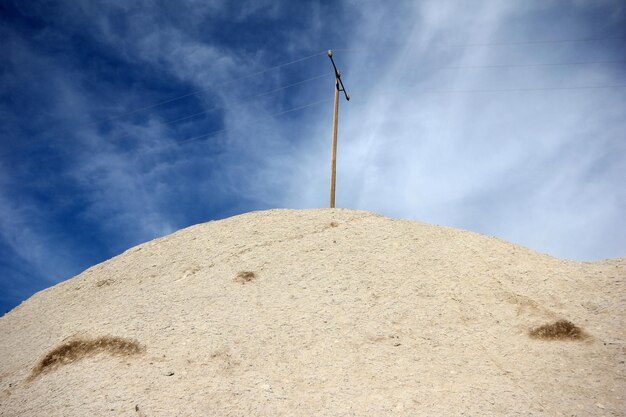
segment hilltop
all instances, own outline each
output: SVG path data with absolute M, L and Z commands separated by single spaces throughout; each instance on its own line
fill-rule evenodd
M 624 415 L 626 384 L 626 258 L 585 263 L 557 259 L 501 240 L 465 231 L 342 209 L 270 210 L 192 226 L 162 238 L 139 245 L 64 282 L 40 292 L 0 319 L 0 416 L 202 416 L 269 416 L 598 415 Z

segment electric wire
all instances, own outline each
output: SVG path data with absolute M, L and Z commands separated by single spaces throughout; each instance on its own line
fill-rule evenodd
M 442 89 L 424 90 L 420 90 L 420 92 L 427 93 L 480 93 L 503 92 L 539 91 L 568 90 L 578 90 L 601 89 L 605 89 L 622 88 L 626 87 L 626 84 L 615 84 L 613 85 L 583 86 L 557 87 L 538 87 L 520 88 L 498 89 L 452 89 L 448 90 Z
M 457 89 L 445 90 L 441 89 L 435 90 L 421 90 L 422 93 L 488 93 L 509 92 L 542 91 L 573 90 L 604 89 L 625 88 L 626 84 L 616 84 L 612 85 L 590 86 L 554 87 L 522 88 L 498 89 Z M 237 130 L 242 128 L 238 127 L 225 128 L 212 131 L 189 138 L 175 141 L 165 146 L 159 148 L 158 150 L 166 149 L 196 141 L 223 133 Z M 244 126 L 256 124 L 262 121 L 293 112 L 301 110 L 323 103 L 329 103 L 332 99 L 324 99 L 278 112 L 273 113 L 258 119 L 245 123 Z M 40 163 L 45 162 L 67 156 L 75 152 L 63 152 L 63 154 L 41 160 Z
M 586 90 L 601 89 L 618 89 L 625 88 L 626 84 L 615 84 L 611 85 L 581 86 L 557 87 L 530 87 L 494 89 L 421 89 L 416 89 L 414 93 L 489 93 L 512 92 L 550 91 Z M 383 95 L 392 95 L 388 91 L 387 93 L 383 93 Z
M 295 83 L 290 84 L 274 89 L 247 97 L 241 98 L 241 100 L 248 100 L 272 94 L 276 92 L 280 91 L 315 80 L 330 76 L 332 74 L 327 72 Z M 217 110 L 226 109 L 226 106 L 221 106 L 219 107 L 214 107 L 208 110 L 196 113 L 176 119 L 168 121 L 163 123 L 164 125 L 168 125 L 185 120 L 204 114 L 212 112 Z
M 78 128 L 82 128 L 116 120 L 125 117 L 147 110 L 187 98 L 211 90 L 212 86 L 206 88 L 200 89 L 181 95 L 134 109 L 130 111 L 113 116 L 71 127 L 63 128 L 56 132 L 57 133 Z M 229 84 L 266 73 L 280 68 L 311 59 L 318 56 L 326 54 L 326 52 L 320 52 L 314 54 L 299 58 L 298 59 L 283 63 L 261 70 L 228 80 L 219 82 L 222 85 Z
M 607 61 L 578 61 L 572 62 L 550 63 L 520 64 L 504 64 L 482 65 L 458 65 L 460 66 L 451 65 L 435 67 L 429 67 L 432 69 L 469 69 L 492 68 L 511 68 L 540 67 L 601 64 L 617 64 L 626 63 L 626 60 L 609 60 Z M 242 100 L 247 100 L 256 98 L 267 95 L 292 87 L 314 80 L 329 76 L 332 73 L 326 73 L 264 92 L 250 96 L 242 98 Z M 226 106 L 213 107 L 213 108 L 181 117 L 177 119 L 167 121 L 162 123 L 162 125 L 169 125 L 218 110 L 226 109 Z M 27 145 L 36 144 L 50 139 L 44 138 L 39 140 L 32 140 L 27 142 Z M 19 151 L 10 151 L 0 154 L 0 158 Z M 132 135 L 121 135 L 123 136 L 111 138 L 110 140 L 119 140 Z M 583 88 L 609 88 L 613 86 L 603 87 L 600 86 L 596 87 L 580 87 Z M 506 90 L 507 91 L 519 91 L 515 89 Z M 460 92 L 469 92 L 465 90 L 457 90 Z M 504 90 L 488 90 L 491 91 L 504 91 Z M 428 90 L 431 91 L 443 91 L 441 90 Z M 307 59 L 308 57 L 299 59 L 302 60 Z M 575 87 L 566 89 L 577 89 Z
M 323 74 L 322 74 L 289 84 L 270 90 L 242 98 L 240 100 L 249 100 L 273 94 L 283 90 L 307 83 L 308 82 L 327 77 L 333 74 L 328 72 Z M 168 126 L 186 120 L 205 114 L 220 110 L 224 110 L 228 108 L 227 106 L 217 106 L 209 109 L 191 114 L 175 119 L 160 123 L 164 126 Z M 25 148 L 23 146 L 19 149 L 14 149 L 0 154 L 0 158 L 19 152 Z M 44 138 L 42 139 L 29 141 L 26 145 L 34 145 L 45 141 L 48 142 L 51 138 Z M 118 136 L 117 137 L 109 138 L 110 141 L 123 139 L 133 136 L 129 134 Z
M 571 62 L 549 63 L 521 64 L 504 64 L 482 65 L 465 65 L 453 66 L 455 65 L 447 66 L 437 67 L 437 69 L 462 69 L 485 68 L 506 68 L 541 67 L 558 66 L 581 65 L 604 64 L 615 64 L 626 63 L 626 60 L 609 60 L 607 61 L 583 61 Z
M 469 89 L 447 90 L 421 90 L 426 93 L 434 92 L 449 93 L 476 93 L 534 91 L 567 90 L 622 88 L 626 85 L 619 85 L 594 86 L 519 88 L 495 89 Z M 457 69 L 486 68 L 542 67 L 549 66 L 583 65 L 600 64 L 614 64 L 626 62 L 622 60 L 614 60 L 610 61 L 585 61 L 554 63 L 520 64 L 506 64 L 454 66 L 454 65 L 440 67 L 438 68 Z M 205 88 L 155 103 L 107 118 L 81 125 L 79 127 L 94 125 L 115 120 L 179 100 L 210 90 L 210 88 Z M 564 39 L 543 40 L 512 42 L 472 43 L 456 46 L 508 45 L 577 42 L 583 42 L 626 39 L 615 37 L 607 37 L 603 38 L 586 38 Z M 286 66 L 307 60 L 327 53 L 319 52 L 239 77 L 226 81 L 221 84 L 230 83 L 262 74 Z M 244 98 L 245 100 L 271 94 L 306 82 L 325 77 L 331 74 L 323 74 Z M 221 106 L 188 115 L 161 123 L 164 125 L 170 125 L 218 110 L 228 108 Z M 123 135 L 125 136 L 111 138 L 110 140 L 118 140 L 132 135 Z M 336 49 L 336 51 L 349 51 L 358 49 Z M 15 151 L 10 151 L 0 154 L 3 157 Z M 59 131 L 69 130 L 73 128 L 66 128 Z M 39 141 L 31 141 L 27 144 L 35 143 Z
M 610 40 L 624 40 L 624 37 L 606 37 L 602 38 L 584 38 L 545 40 L 510 42 L 474 43 L 456 45 L 452 45 L 457 47 L 466 46 L 479 46 L 502 45 L 516 45 L 527 44 L 583 42 Z M 88 125 L 98 124 L 124 117 L 143 111 L 186 98 L 209 90 L 212 88 L 206 88 L 197 90 L 178 96 L 135 109 L 128 112 L 117 115 L 97 121 L 91 122 Z M 259 75 L 287 66 L 317 57 L 321 55 L 326 55 L 326 51 L 316 53 L 258 71 L 229 80 L 223 82 L 220 84 L 228 84 Z M 337 49 L 337 51 L 348 51 L 357 49 Z M 408 44 L 396 46 L 399 48 Z
M 104 121 L 108 121 L 130 115 L 176 101 L 207 91 L 212 90 L 211 86 L 203 89 L 196 90 L 186 94 L 175 97 L 140 108 L 131 111 L 105 120 Z M 218 83 L 223 85 L 243 80 L 244 79 L 259 75 L 290 65 L 319 56 L 324 54 L 326 52 L 321 52 L 278 65 L 271 67 L 252 73 L 239 77 Z M 93 122 L 94 123 L 102 123 L 103 121 Z
M 59 133 L 76 128 L 82 128 L 116 120 L 131 115 L 154 108 L 205 92 L 210 90 L 211 87 L 197 90 L 191 92 L 158 102 L 110 117 L 91 122 L 80 124 L 76 127 L 69 127 L 60 129 L 55 133 Z M 476 46 L 499 45 L 511 45 L 543 43 L 587 42 L 591 41 L 618 40 L 626 39 L 622 37 L 606 37 L 602 38 L 579 38 L 510 42 L 474 43 L 453 46 Z M 559 63 L 533 64 L 511 64 L 475 66 L 447 66 L 439 68 L 458 69 L 483 68 L 534 67 L 568 65 L 599 64 L 609 64 L 626 62 L 622 60 L 617 60 L 613 61 L 602 61 Z M 245 75 L 220 83 L 223 84 L 228 84 L 275 70 L 287 66 L 314 58 L 315 57 L 326 54 L 326 52 L 319 52 Z M 351 51 L 371 49 L 372 48 L 354 48 L 356 49 L 342 48 L 335 51 Z M 203 112 L 199 112 L 198 115 L 210 111 L 217 110 L 217 108 Z M 400 48 L 409 44 L 394 46 Z M 37 143 L 36 139 L 27 143 Z M 0 157 L 4 156 L 8 153 L 2 153 Z M 190 118 L 194 116 L 185 116 Z
M 307 104 L 299 106 L 271 114 L 254 120 L 249 122 L 245 123 L 247 125 L 256 124 L 262 121 L 286 114 L 301 110 L 323 103 L 327 103 L 333 100 L 331 99 L 323 99 Z M 213 131 L 200 135 L 187 139 L 181 140 L 171 144 L 171 146 L 176 146 L 189 143 L 201 139 L 221 133 L 223 133 L 240 129 L 240 127 L 233 127 L 231 128 L 226 128 Z
M 455 44 L 451 43 L 447 44 L 443 43 L 439 45 L 450 47 L 459 47 L 482 46 L 496 46 L 519 45 L 546 44 L 569 43 L 590 42 L 614 40 L 626 40 L 626 37 L 617 37 L 612 36 L 608 37 L 577 38 L 561 39 L 532 40 L 526 41 L 500 42 L 495 42 Z M 382 47 L 352 48 L 341 48 L 333 49 L 333 51 L 346 52 L 359 51 L 394 49 L 407 48 L 411 45 L 405 42 L 404 44 L 399 44 Z
M 607 37 L 578 38 L 561 39 L 521 41 L 507 42 L 497 42 L 477 43 L 455 44 L 448 45 L 451 46 L 457 47 L 476 46 L 489 46 L 512 45 L 546 44 L 565 43 L 591 42 L 613 40 L 625 40 L 626 37 L 618 37 L 611 36 Z
M 132 115 L 147 110 L 177 101 L 211 90 L 211 86 L 207 88 L 200 89 L 141 107 L 134 109 L 130 111 L 106 118 L 91 122 L 79 125 L 78 127 L 84 127 L 96 125 Z M 450 44 L 449 46 L 459 47 L 470 46 L 510 45 L 553 43 L 567 43 L 599 41 L 610 40 L 624 40 L 624 37 L 601 37 L 599 38 L 580 38 L 564 39 L 542 40 L 529 41 L 509 42 L 476 43 L 460 44 Z M 311 59 L 327 53 L 327 51 L 316 53 L 287 62 L 232 79 L 220 83 L 222 84 L 228 84 L 259 75 L 287 66 Z M 335 51 L 350 51 L 376 49 L 376 48 L 342 48 Z M 57 131 L 57 133 L 75 128 L 77 127 L 68 127 Z M 409 44 L 401 44 L 390 48 L 400 48 L 405 47 Z
M 153 150 L 148 150 L 148 152 L 167 149 L 197 141 L 201 139 L 208 138 L 219 134 L 237 130 L 242 128 L 239 126 L 236 127 L 226 128 L 215 130 L 189 138 L 176 140 L 166 145 Z M 268 115 L 245 123 L 242 126 L 247 126 L 257 124 L 260 122 L 290 113 L 298 111 L 324 103 L 328 103 L 332 101 L 332 99 L 323 99 L 277 112 Z M 80 152 L 73 150 L 67 152 L 61 151 L 61 155 L 57 155 L 47 158 L 42 159 L 37 161 L 39 164 L 66 157 Z

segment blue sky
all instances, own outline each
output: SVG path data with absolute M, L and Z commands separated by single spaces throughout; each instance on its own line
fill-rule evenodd
M 623 1 L 453 1 L 431 0 L 409 2 L 351 1 L 101 1 L 79 2 L 0 0 L 0 42 L 3 53 L 0 75 L 0 315 L 40 290 L 66 279 L 133 246 L 193 224 L 251 211 L 278 207 L 303 208 L 327 206 L 334 78 L 325 50 L 333 49 L 352 101 L 340 103 L 337 206 L 374 211 L 381 214 L 467 229 L 508 240 L 559 257 L 584 261 L 626 256 L 626 188 L 622 185 L 626 172 L 626 11 Z

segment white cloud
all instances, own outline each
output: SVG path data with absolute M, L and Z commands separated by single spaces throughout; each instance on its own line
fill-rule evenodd
M 614 230 L 626 229 L 623 213 L 626 197 L 623 182 L 626 154 L 621 138 L 626 127 L 624 93 L 612 89 L 476 92 L 470 90 L 610 85 L 624 82 L 623 76 L 602 65 L 496 69 L 467 67 L 512 63 L 501 59 L 514 56 L 514 63 L 540 63 L 582 61 L 595 50 L 584 44 L 552 47 L 560 53 L 550 56 L 545 46 L 498 47 L 491 44 L 507 41 L 509 25 L 535 25 L 532 7 L 499 2 L 473 2 L 464 8 L 455 2 L 428 1 L 417 4 L 412 15 L 405 15 L 402 20 L 413 24 L 400 41 L 404 47 L 378 50 L 373 38 L 389 39 L 395 28 L 382 24 L 370 26 L 371 32 L 352 39 L 350 55 L 335 54 L 346 70 L 345 80 L 353 98 L 349 103 L 340 103 L 340 133 L 337 206 L 372 210 L 390 215 L 464 228 L 498 236 L 556 256 L 585 260 L 626 255 L 626 238 L 615 235 Z M 330 118 L 327 131 L 317 129 L 309 141 L 327 140 L 327 148 L 316 143 L 301 152 L 294 165 L 307 165 L 293 181 L 292 190 L 313 186 L 304 204 L 286 195 L 286 205 L 317 205 L 327 201 L 327 164 L 330 146 Z M 370 78 L 359 70 L 369 60 L 382 60 L 382 72 Z M 558 39 L 572 27 L 551 26 L 552 37 Z M 370 4 L 363 12 L 366 21 L 375 16 L 377 6 Z M 442 70 L 441 65 L 453 65 L 465 68 Z
M 4 191 L 10 189 L 6 181 L 1 181 L 0 186 L 0 237 L 14 252 L 17 258 L 6 259 L 6 263 L 25 271 L 34 271 L 48 284 L 54 283 L 65 277 L 74 270 L 73 262 L 66 252 L 66 242 L 57 240 L 55 234 L 51 233 L 45 219 L 45 215 L 34 206 L 20 205 Z M 0 178 L 9 178 L 5 169 L 0 166 Z M 8 286 L 13 286 L 16 284 L 11 282 Z M 2 277 L 3 286 L 6 278 Z
M 607 65 L 506 68 L 476 68 L 487 64 L 540 63 L 611 59 L 610 51 L 583 44 L 548 46 L 493 46 L 498 42 L 532 39 L 539 23 L 533 18 L 539 13 L 552 13 L 550 6 L 495 1 L 475 2 L 428 1 L 386 6 L 379 2 L 345 2 L 352 16 L 342 38 L 325 38 L 324 7 L 312 8 L 309 33 L 295 29 L 285 49 L 292 56 L 303 50 L 324 50 L 327 42 L 348 47 L 335 53 L 353 100 L 340 102 L 337 205 L 468 229 L 493 235 L 562 257 L 584 260 L 625 255 L 626 238 L 615 231 L 626 229 L 624 215 L 626 192 L 621 184 L 626 168 L 624 93 L 619 90 L 472 92 L 467 90 L 623 84 L 624 74 Z M 276 96 L 247 103 L 240 98 L 285 83 L 279 70 L 240 84 L 215 83 L 262 70 L 274 44 L 249 53 L 204 41 L 175 20 L 157 20 L 158 12 L 150 1 L 137 6 L 122 2 L 85 6 L 74 12 L 96 25 L 102 40 L 129 62 L 141 62 L 194 88 L 207 90 L 197 98 L 207 107 L 225 106 L 220 118 L 227 133 L 181 146 L 174 145 L 177 137 L 155 113 L 141 122 L 118 120 L 107 134 L 91 126 L 73 132 L 78 139 L 63 171 L 85 204 L 82 215 L 98 223 L 107 236 L 102 241 L 127 246 L 171 232 L 189 222 L 177 201 L 182 195 L 207 209 L 221 200 L 249 201 L 252 207 L 325 207 L 328 203 L 332 101 L 290 118 L 271 118 L 278 110 L 332 96 L 332 78 L 318 80 L 303 97 Z M 17 252 L 41 271 L 56 270 L 56 278 L 76 268 L 72 260 L 60 256 L 49 229 L 35 226 L 47 220 L 38 207 L 18 208 L 0 195 L 0 232 Z M 81 87 L 84 75 L 69 72 L 57 62 L 30 58 L 23 48 L 24 59 L 49 68 L 50 82 L 62 97 L 52 112 L 68 121 L 88 118 L 92 109 L 114 115 L 136 108 L 135 91 L 113 92 L 113 100 L 95 100 Z M 191 2 L 189 28 L 209 17 L 233 13 L 224 2 Z M 267 2 L 234 17 L 243 20 L 271 9 L 267 19 L 277 19 L 283 11 Z M 109 18 L 115 6 L 133 23 L 122 36 Z M 554 24 L 540 36 L 569 37 L 578 29 L 570 23 L 563 27 Z M 127 135 L 133 146 L 121 148 L 114 138 Z

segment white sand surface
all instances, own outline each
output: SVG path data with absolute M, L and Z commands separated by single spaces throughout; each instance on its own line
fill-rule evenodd
M 449 228 L 387 218 L 362 211 L 321 209 L 317 210 L 270 210 L 197 225 L 136 247 L 69 280 L 38 293 L 0 319 L 0 416 L 564 416 L 622 416 L 626 409 L 626 258 L 588 263 L 560 260 L 495 238 Z M 117 337 L 137 344 L 134 352 L 103 346 L 82 357 L 64 358 L 48 366 L 40 366 L 50 351 L 77 340 L 93 341 L 103 337 Z M 580 340 L 544 340 L 528 337 L 530 329 L 562 319 L 571 321 L 588 335 Z

